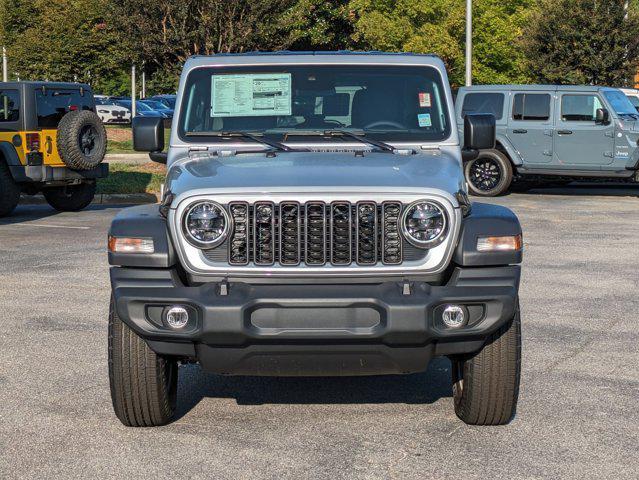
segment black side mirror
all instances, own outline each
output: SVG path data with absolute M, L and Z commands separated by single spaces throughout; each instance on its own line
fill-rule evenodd
M 494 114 L 467 114 L 464 118 L 464 137 L 463 154 L 464 160 L 469 160 L 477 157 L 479 150 L 494 149 L 496 141 L 496 122 Z
M 164 127 L 163 118 L 155 117 L 136 117 L 132 119 L 133 146 L 134 150 L 146 152 L 161 152 L 164 148 Z
M 596 110 L 596 115 L 595 119 L 597 125 L 598 124 L 606 125 L 610 123 L 610 114 L 608 110 L 604 108 L 600 108 Z

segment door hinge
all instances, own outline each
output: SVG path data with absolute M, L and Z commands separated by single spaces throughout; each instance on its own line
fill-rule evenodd
M 543 155 L 546 156 L 552 156 L 554 152 L 550 151 L 547 150 L 543 152 Z
M 605 136 L 607 137 L 614 138 L 614 132 L 605 132 Z

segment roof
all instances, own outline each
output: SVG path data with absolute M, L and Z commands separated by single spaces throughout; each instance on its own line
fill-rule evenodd
M 475 85 L 468 87 L 460 87 L 458 92 L 467 91 L 549 91 L 570 91 L 593 92 L 604 90 L 613 90 L 613 87 L 578 85 L 520 85 L 513 84 L 509 85 Z
M 343 51 L 319 51 L 311 52 L 278 51 L 272 52 L 225 53 L 206 56 L 191 56 L 184 65 L 185 70 L 192 68 L 209 66 L 238 65 L 305 64 L 362 64 L 409 65 L 421 65 L 434 66 L 442 71 L 446 70 L 444 64 L 438 56 L 431 54 L 423 54 L 404 52 L 389 52 L 369 51 L 365 52 Z

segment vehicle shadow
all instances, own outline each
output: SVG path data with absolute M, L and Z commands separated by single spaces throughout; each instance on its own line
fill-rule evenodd
M 427 372 L 408 375 L 350 377 L 237 377 L 206 374 L 198 365 L 188 365 L 180 368 L 179 373 L 176 421 L 186 415 L 204 398 L 233 398 L 240 405 L 287 404 L 365 404 L 372 403 L 431 404 L 442 398 L 452 396 L 450 361 L 446 358 L 436 358 L 431 361 Z
M 621 197 L 639 197 L 639 184 L 600 183 L 573 183 L 563 186 L 559 186 L 537 187 L 524 192 L 510 192 L 506 195 L 515 197 L 523 195 L 536 196 L 548 195 L 569 196 L 598 196 Z
M 79 212 L 60 212 L 54 209 L 44 202 L 43 204 L 19 204 L 14 212 L 9 216 L 0 218 L 0 226 L 22 223 L 27 221 L 40 220 L 61 215 L 79 215 L 88 212 L 105 211 L 113 209 L 120 209 L 128 205 L 107 204 L 103 205 L 91 205 Z

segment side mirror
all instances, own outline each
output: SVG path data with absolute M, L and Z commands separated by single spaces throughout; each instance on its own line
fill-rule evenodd
M 463 152 L 464 160 L 469 160 L 475 158 L 480 150 L 494 149 L 496 141 L 496 122 L 494 114 L 467 114 L 464 118 L 464 139 Z
M 610 114 L 608 110 L 604 108 L 600 108 L 596 110 L 596 114 L 595 118 L 596 124 L 599 124 L 606 125 L 610 123 Z
M 134 150 L 146 152 L 161 152 L 164 148 L 164 127 L 163 118 L 157 117 L 136 117 L 132 119 L 133 146 Z

